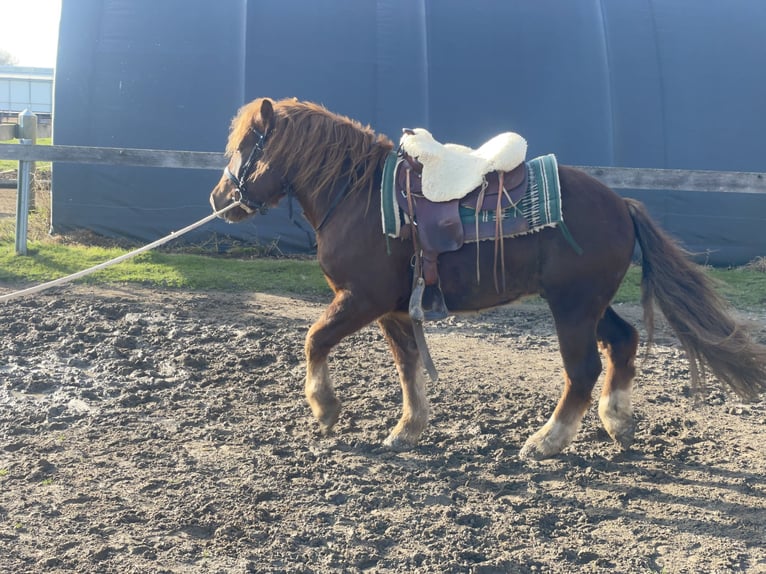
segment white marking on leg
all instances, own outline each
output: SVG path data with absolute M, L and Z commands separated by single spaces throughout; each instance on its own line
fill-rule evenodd
M 325 430 L 331 429 L 337 421 L 341 408 L 338 400 L 330 383 L 328 366 L 324 360 L 314 365 L 309 362 L 307 366 L 307 372 L 305 386 L 305 395 L 313 413 Z
M 430 409 L 426 391 L 426 379 L 419 364 L 415 372 L 414 380 L 410 383 L 402 382 L 403 400 L 402 416 L 396 426 L 384 441 L 384 445 L 396 449 L 414 445 L 427 425 L 430 413 Z
M 574 417 L 568 421 L 559 420 L 554 414 L 542 428 L 528 439 L 520 452 L 520 457 L 540 459 L 550 457 L 556 455 L 571 443 L 579 430 L 581 419 L 583 417 Z
M 306 395 L 309 400 L 324 391 L 327 385 L 327 380 L 329 377 L 328 367 L 326 361 L 322 361 L 315 364 L 309 363 L 307 364 L 306 387 L 305 386 Z
M 599 415 L 606 430 L 613 439 L 625 448 L 632 443 L 635 426 L 633 418 L 633 409 L 631 401 L 631 389 L 614 390 L 606 395 L 601 396 L 598 409 Z

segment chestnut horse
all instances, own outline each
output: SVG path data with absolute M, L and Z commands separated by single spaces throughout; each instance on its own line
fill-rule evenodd
M 573 167 L 559 166 L 562 208 L 569 231 L 582 251 L 579 255 L 560 230 L 553 228 L 504 240 L 505 291 L 498 293 L 492 281 L 476 281 L 477 243 L 466 243 L 461 249 L 439 255 L 439 274 L 446 305 L 453 312 L 479 310 L 505 304 L 526 295 L 538 294 L 547 301 L 554 319 L 564 366 L 564 391 L 549 421 L 526 441 L 520 456 L 542 458 L 556 455 L 572 441 L 591 402 L 591 392 L 602 370 L 599 346 L 605 354 L 606 370 L 598 411 L 606 431 L 624 449 L 633 441 L 634 427 L 631 395 L 638 341 L 638 331 L 619 316 L 610 304 L 630 264 L 636 240 L 642 250 L 642 292 L 646 326 L 651 340 L 654 299 L 686 350 L 693 384 L 697 384 L 708 370 L 742 397 L 753 398 L 766 388 L 766 347 L 756 344 L 731 315 L 726 304 L 713 290 L 706 275 L 689 259 L 687 254 L 652 221 L 641 203 L 621 197 L 595 179 Z M 307 333 L 305 347 L 307 366 L 304 395 L 324 431 L 331 430 L 342 411 L 330 380 L 326 356 L 340 340 L 376 320 L 390 346 L 402 386 L 403 415 L 384 443 L 394 449 L 414 445 L 428 423 L 429 409 L 422 361 L 416 345 L 407 305 L 412 289 L 412 241 L 386 238 L 381 231 L 381 168 L 393 145 L 389 139 L 351 119 L 331 113 L 322 106 L 293 99 L 274 101 L 263 97 L 244 106 L 233 121 L 227 147 L 229 163 L 209 200 L 216 211 L 231 207 L 222 217 L 233 223 L 277 204 L 286 195 L 296 198 L 316 233 L 318 261 L 334 293 L 333 301 Z M 491 276 L 494 265 L 492 249 L 479 249 L 478 260 L 484 276 Z

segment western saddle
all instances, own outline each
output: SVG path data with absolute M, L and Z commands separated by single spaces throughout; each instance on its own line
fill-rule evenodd
M 415 248 L 415 272 L 413 292 L 410 301 L 410 314 L 417 320 L 436 320 L 446 317 L 448 312 L 439 283 L 438 254 L 459 249 L 466 242 L 495 239 L 495 287 L 499 292 L 498 267 L 504 288 L 504 262 L 503 237 L 507 231 L 503 226 L 503 210 L 514 207 L 523 197 L 527 188 L 526 142 L 520 135 L 508 132 L 494 137 L 476 150 L 455 144 L 440 144 L 423 128 L 404 131 L 400 144 L 394 178 L 395 194 L 398 205 L 407 216 L 407 224 L 402 227 L 401 237 L 412 237 Z M 473 211 L 473 223 L 467 226 L 461 219 L 461 211 Z M 527 224 L 522 220 L 515 220 L 516 232 L 524 232 L 518 226 Z M 479 217 L 483 213 L 493 213 L 493 217 Z M 477 282 L 479 277 L 477 249 Z

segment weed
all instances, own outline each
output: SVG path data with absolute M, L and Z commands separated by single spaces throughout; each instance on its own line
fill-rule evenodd
M 743 267 L 748 270 L 762 273 L 766 273 L 766 256 L 762 256 L 754 259 Z

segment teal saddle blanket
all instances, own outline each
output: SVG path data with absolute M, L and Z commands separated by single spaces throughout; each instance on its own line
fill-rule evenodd
M 513 202 L 505 204 L 499 209 L 472 206 L 462 203 L 458 204 L 464 242 L 473 242 L 490 239 L 496 239 L 500 228 L 504 238 L 520 236 L 548 227 L 562 226 L 562 231 L 568 236 L 563 221 L 558 165 L 555 155 L 549 154 L 526 161 L 526 190 L 519 198 L 515 197 Z M 403 192 L 396 183 L 396 174 L 401 160 L 395 152 L 391 152 L 384 167 L 381 189 L 381 214 L 383 233 L 390 237 L 399 238 L 403 225 L 409 224 L 409 216 L 402 207 L 402 202 L 398 202 L 395 194 Z M 417 209 L 415 215 L 417 221 Z

